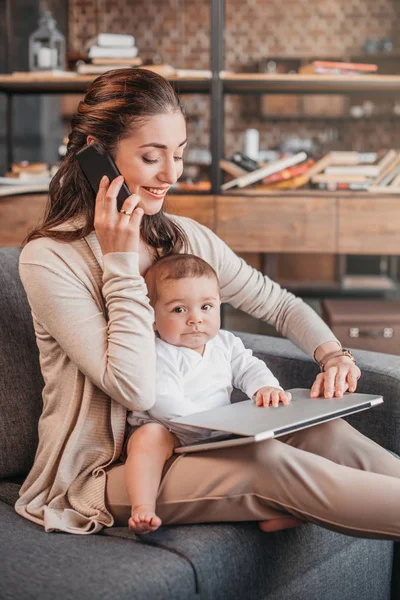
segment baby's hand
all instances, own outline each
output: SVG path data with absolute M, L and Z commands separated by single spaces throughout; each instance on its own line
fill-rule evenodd
M 277 407 L 280 401 L 283 405 L 288 405 L 291 401 L 291 392 L 286 392 L 278 388 L 266 386 L 259 389 L 255 396 L 255 402 L 257 407 L 261 406 L 268 407 L 271 403 L 273 407 Z

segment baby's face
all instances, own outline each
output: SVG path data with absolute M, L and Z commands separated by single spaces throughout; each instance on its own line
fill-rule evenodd
M 155 313 L 155 329 L 162 340 L 176 346 L 185 347 L 203 353 L 206 342 L 216 336 L 220 328 L 220 297 L 218 284 L 215 278 L 204 277 L 193 277 L 176 280 L 167 280 L 160 283 L 157 290 L 158 298 L 154 307 Z

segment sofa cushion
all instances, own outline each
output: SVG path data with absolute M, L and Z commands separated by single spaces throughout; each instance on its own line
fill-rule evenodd
M 271 534 L 262 534 L 255 523 L 189 525 L 165 527 L 138 540 L 127 528 L 111 528 L 92 536 L 75 536 L 58 533 L 45 533 L 42 528 L 21 518 L 8 506 L 0 502 L 0 547 L 8 549 L 2 558 L 0 585 L 0 597 L 15 600 L 28 597 L 32 600 L 61 600 L 80 599 L 156 600 L 205 599 L 222 600 L 261 599 L 276 600 L 322 598 L 326 600 L 352 600 L 360 598 L 371 600 L 389 600 L 393 544 L 389 542 L 351 538 L 310 525 Z
M 4 481 L 0 481 L 0 502 L 4 502 L 4 503 L 9 505 L 9 506 L 13 507 L 18 498 L 19 494 L 20 484 L 18 484 L 13 481 L 8 481 L 2 480 Z
M 189 562 L 176 553 L 151 547 L 132 540 L 118 539 L 107 539 L 101 535 L 76 536 L 62 533 L 45 533 L 42 527 L 27 521 L 15 513 L 13 508 L 0 502 L 0 546 L 4 551 L 1 557 L 0 597 L 9 600 L 21 600 L 27 598 L 34 600 L 73 600 L 118 600 L 167 599 L 186 600 L 192 597 L 194 586 L 193 570 Z
M 0 416 L 0 479 L 20 473 L 25 473 L 31 468 L 37 445 L 37 422 L 42 409 L 41 394 L 43 383 L 39 364 L 38 353 L 30 310 L 24 290 L 18 275 L 18 262 L 20 250 L 16 248 L 0 248 Z

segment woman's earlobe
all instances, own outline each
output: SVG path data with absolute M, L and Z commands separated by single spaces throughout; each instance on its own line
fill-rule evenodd
M 95 142 L 95 138 L 93 136 L 89 135 L 88 135 L 86 139 L 86 142 L 88 146 L 93 144 Z

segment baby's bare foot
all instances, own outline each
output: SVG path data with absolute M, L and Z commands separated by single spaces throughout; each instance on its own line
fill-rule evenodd
M 154 505 L 140 505 L 132 508 L 131 516 L 128 522 L 129 528 L 137 534 L 143 534 L 155 531 L 159 528 L 162 522 L 160 518 L 155 513 L 155 509 Z
M 260 529 L 265 532 L 272 532 L 277 531 L 283 529 L 296 527 L 305 523 L 301 520 L 294 517 L 284 517 L 280 518 L 263 521 L 260 521 L 259 524 Z

